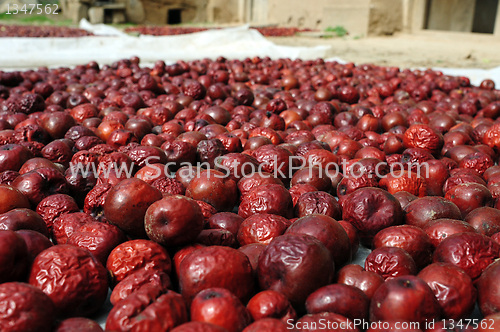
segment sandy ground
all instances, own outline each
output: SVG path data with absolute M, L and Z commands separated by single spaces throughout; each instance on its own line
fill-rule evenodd
M 431 31 L 423 31 L 413 34 L 398 34 L 391 36 L 356 38 L 349 37 L 328 39 L 308 37 L 273 37 L 268 39 L 278 44 L 293 46 L 304 46 L 327 45 L 333 46 L 327 55 L 330 57 L 339 57 L 358 64 L 365 63 L 372 63 L 385 66 L 397 66 L 402 68 L 435 67 L 482 68 L 486 69 L 500 66 L 500 37 L 486 34 L 473 34 Z

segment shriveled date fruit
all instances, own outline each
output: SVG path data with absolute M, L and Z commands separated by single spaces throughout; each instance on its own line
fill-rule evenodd
M 103 330 L 98 323 L 90 319 L 81 317 L 70 318 L 66 319 L 59 324 L 55 330 L 55 332 L 102 332 Z
M 487 267 L 482 274 L 478 280 L 477 287 L 479 297 L 478 302 L 481 313 L 485 316 L 493 314 L 500 312 L 500 302 L 499 298 L 500 290 L 500 285 L 499 281 L 500 277 L 500 261 L 496 261 L 496 262 Z
M 312 293 L 306 300 L 306 306 L 308 314 L 315 314 L 323 312 L 333 312 L 344 316 L 352 320 L 357 319 L 367 319 L 370 300 L 361 290 L 353 286 L 342 284 L 332 284 L 321 288 Z
M 472 312 L 476 303 L 477 293 L 476 289 L 473 284 L 471 278 L 461 269 L 449 263 L 433 263 L 422 270 L 417 276 L 426 282 L 433 291 L 442 309 L 443 318 L 454 319 L 468 318 Z
M 261 213 L 274 214 L 282 216 L 286 218 L 291 218 L 293 215 L 293 205 L 292 198 L 288 190 L 282 186 L 277 184 L 265 184 L 257 187 L 253 189 L 244 196 L 239 207 L 238 213 L 241 217 L 246 218 L 252 215 Z
M 144 217 L 149 206 L 162 198 L 162 193 L 157 189 L 139 179 L 132 178 L 122 181 L 110 190 L 106 198 L 104 206 L 104 214 L 109 222 L 117 226 L 130 236 L 142 238 L 147 237 L 144 227 Z
M 445 239 L 449 236 L 453 234 L 461 233 L 466 232 L 470 232 L 474 233 L 476 232 L 473 226 L 464 221 L 452 219 L 439 219 L 429 222 L 424 228 L 424 230 L 428 236 L 429 236 L 434 247 L 436 247 Z
M 354 286 L 358 288 L 363 291 L 368 298 L 371 299 L 378 288 L 384 283 L 384 279 L 380 275 L 376 273 L 371 271 L 367 271 L 359 265 L 355 264 L 350 264 L 345 266 L 338 272 L 337 279 L 337 283 L 342 284 Z
M 48 237 L 49 233 L 46 225 L 43 220 L 37 213 L 32 210 L 24 208 L 14 209 L 0 215 L 0 229 L 16 231 L 22 229 L 28 229 L 36 231 Z
M 326 215 L 335 219 L 341 219 L 341 209 L 336 199 L 331 195 L 326 192 L 318 191 L 313 192 L 305 193 L 298 198 L 295 208 L 295 216 L 299 218 L 302 217 L 313 214 L 321 214 Z
M 248 258 L 252 267 L 253 273 L 255 276 L 257 272 L 257 270 L 259 257 L 261 253 L 266 247 L 267 245 L 260 243 L 254 243 L 242 246 L 237 250 L 245 254 Z
M 261 289 L 270 289 L 283 293 L 290 301 L 295 306 L 302 306 L 307 297 L 315 290 L 332 282 L 335 271 L 334 263 L 332 259 L 329 251 L 319 240 L 312 236 L 304 234 L 287 234 L 275 238 L 264 250 L 260 255 L 258 266 L 258 278 Z
M 235 236 L 237 236 L 238 231 L 244 219 L 238 215 L 234 213 L 230 212 L 222 212 L 212 215 L 207 221 L 208 227 L 212 229 L 219 229 L 226 230 L 230 232 Z
M 313 214 L 298 219 L 290 226 L 286 232 L 288 234 L 307 234 L 313 236 L 322 242 L 324 245 L 330 252 L 336 268 L 340 268 L 351 260 L 351 247 L 349 238 L 343 227 L 334 219 L 322 214 Z
M 250 323 L 252 319 L 248 311 L 238 298 L 225 288 L 209 288 L 198 293 L 193 300 L 190 310 L 192 321 L 200 321 L 214 324 L 222 327 L 226 329 L 230 332 L 240 332 Z
M 65 194 L 69 192 L 69 186 L 63 174 L 52 168 L 39 168 L 23 174 L 18 177 L 12 182 L 12 186 L 18 189 L 30 202 L 34 206 L 47 197 L 54 194 Z
M 495 208 L 487 207 L 480 207 L 471 212 L 466 216 L 465 221 L 475 229 L 479 233 L 483 234 L 487 236 L 491 236 L 496 233 L 500 231 L 500 210 Z
M 147 235 L 152 240 L 164 246 L 181 246 L 193 242 L 203 229 L 204 221 L 202 210 L 195 200 L 179 195 L 168 196 L 152 204 L 147 210 L 144 218 L 144 222 Z
M 49 230 L 51 232 L 54 221 L 63 214 L 77 212 L 79 212 L 79 208 L 74 199 L 68 195 L 60 194 L 56 194 L 47 197 L 40 202 L 37 206 L 36 211 L 42 218 L 45 222 Z
M 248 302 L 247 307 L 252 317 L 255 321 L 267 318 L 273 318 L 280 319 L 285 322 L 290 319 L 295 320 L 297 315 L 295 311 L 286 297 L 281 293 L 271 290 L 266 290 L 258 293 Z
M 213 206 L 218 211 L 231 211 L 236 204 L 237 200 L 237 188 L 236 184 L 233 180 L 226 177 L 224 173 L 211 169 L 212 170 L 203 171 L 189 183 L 186 189 L 186 196 L 196 200 L 201 200 Z
M 386 191 L 381 189 L 368 187 L 359 189 L 347 196 L 343 206 L 343 211 L 342 215 L 344 220 L 354 225 L 359 232 L 361 240 L 366 243 L 370 243 L 377 232 L 387 227 L 401 224 L 403 220 L 403 212 L 400 203 L 390 194 Z
M 237 242 L 235 236 L 230 232 L 226 230 L 220 229 L 203 229 L 200 233 L 196 239 L 195 242 L 206 246 L 210 246 L 215 245 L 224 246 L 235 247 Z
M 387 176 L 380 180 L 379 186 L 393 194 L 400 191 L 405 191 L 417 196 L 422 197 L 427 195 L 427 185 L 424 177 L 414 172 L 410 171 L 405 171 L 395 171 L 387 175 Z
M 43 292 L 37 288 L 25 283 L 15 282 L 0 284 L 0 308 L 4 308 L 0 312 L 0 325 L 2 332 L 51 332 L 55 317 L 55 308 L 51 299 Z
M 133 273 L 141 269 L 150 270 L 162 271 L 168 274 L 171 272 L 172 268 L 171 260 L 165 248 L 155 242 L 147 240 L 131 240 L 123 243 L 114 248 L 110 254 L 107 261 L 106 266 L 111 276 L 113 286 Z
M 90 315 L 98 311 L 106 299 L 108 288 L 108 281 L 105 268 L 92 255 L 89 251 L 70 245 L 56 245 L 45 250 L 38 255 L 33 263 L 29 279 L 30 284 L 40 289 L 50 297 L 55 304 L 57 313 L 60 317 L 75 316 L 85 316 Z
M 105 265 L 109 254 L 116 246 L 126 241 L 126 236 L 119 228 L 113 225 L 101 222 L 93 221 L 94 222 L 89 222 L 76 229 L 69 237 L 67 243 L 89 250 L 99 262 Z
M 406 215 L 405 216 L 407 224 L 423 228 L 431 221 L 433 220 L 445 218 L 456 219 L 460 220 L 462 217 L 460 209 L 453 203 L 442 197 L 423 197 L 410 202 L 405 208 Z
M 387 281 L 377 290 L 372 299 L 370 306 L 370 321 L 389 320 L 403 320 L 413 322 L 419 322 L 422 327 L 427 322 L 440 317 L 440 307 L 438 302 L 429 286 L 420 278 L 413 276 L 402 276 Z
M 373 247 L 374 249 L 382 247 L 398 247 L 404 249 L 411 255 L 415 262 L 418 269 L 420 269 L 428 265 L 432 259 L 432 252 L 433 248 L 429 236 L 420 228 L 408 225 L 402 225 L 398 226 L 393 226 L 380 231 L 373 239 Z
M 476 183 L 462 183 L 452 188 L 445 193 L 445 198 L 457 205 L 461 212 L 464 219 L 469 213 L 475 209 L 486 206 L 493 206 L 493 199 L 491 193 L 486 186 Z
M 151 270 L 141 269 L 129 275 L 115 286 L 110 297 L 110 302 L 114 305 L 123 299 L 124 299 L 133 292 L 144 287 L 150 286 L 154 286 L 163 291 L 173 288 L 169 276 L 165 272 L 157 270 Z
M 284 217 L 272 214 L 256 214 L 245 219 L 239 228 L 238 235 L 237 235 L 240 246 L 243 246 L 252 243 L 258 243 L 269 244 L 274 238 L 283 234 L 289 225 L 288 220 Z
M 371 271 L 380 275 L 385 279 L 391 279 L 399 276 L 410 275 L 414 275 L 418 272 L 417 267 L 412 257 L 403 249 L 396 247 L 381 247 L 372 251 L 365 260 L 365 267 L 366 271 Z
M 188 316 L 186 307 L 181 295 L 171 291 L 164 293 L 160 290 L 152 286 L 143 288 L 133 293 L 125 299 L 117 303 L 110 312 L 106 321 L 106 330 L 113 331 L 135 331 L 139 332 L 156 331 L 170 331 L 175 327 L 188 321 Z
M 1 214 L 5 213 L 14 209 L 23 208 L 30 208 L 30 203 L 26 197 L 17 189 L 8 185 L 0 184 L 0 212 Z
M 11 281 L 21 281 L 25 276 L 29 268 L 29 258 L 27 245 L 23 238 L 20 235 L 13 231 L 7 230 L 0 230 L 0 283 Z
M 410 126 L 406 131 L 403 137 L 403 143 L 406 148 L 419 148 L 427 150 L 433 154 L 439 154 L 444 142 L 443 136 L 436 130 L 430 126 L 423 124 L 417 124 Z
M 65 214 L 55 220 L 52 231 L 52 239 L 55 244 L 66 244 L 68 239 L 75 231 L 86 223 L 90 222 L 94 222 L 97 220 L 89 215 L 83 212 L 78 212 L 72 213 Z
M 284 187 L 283 183 L 280 179 L 276 178 L 271 174 L 266 172 L 251 172 L 247 175 L 244 175 L 238 182 L 237 186 L 240 193 L 242 197 L 246 196 L 250 191 L 262 185 L 269 184 L 276 184 L 280 185 Z
M 449 236 L 438 245 L 434 253 L 433 262 L 445 262 L 450 263 L 462 269 L 473 279 L 479 277 L 485 268 L 496 260 L 500 254 L 500 245 L 488 237 L 481 234 L 468 232 L 466 233 L 460 233 Z
M 207 288 L 218 287 L 226 288 L 243 301 L 247 300 L 253 295 L 254 289 L 254 284 L 251 265 L 249 260 L 246 255 L 239 251 L 228 247 L 218 246 L 212 246 L 198 249 L 192 252 L 185 257 L 180 264 L 179 271 L 179 285 L 182 294 L 187 303 L 190 303 L 197 293 Z
M 39 253 L 53 245 L 51 241 L 47 237 L 40 233 L 32 230 L 20 230 L 15 232 L 22 237 L 25 242 L 27 246 L 28 252 L 28 257 L 30 264 L 36 257 Z

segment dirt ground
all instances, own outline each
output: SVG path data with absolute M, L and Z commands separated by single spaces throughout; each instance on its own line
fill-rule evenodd
M 487 69 L 500 66 L 500 37 L 486 34 L 473 34 L 433 31 L 423 31 L 413 34 L 406 34 L 402 33 L 391 36 L 369 37 L 356 38 L 350 37 L 323 39 L 325 38 L 301 37 L 274 37 L 269 39 L 277 44 L 292 46 L 303 46 L 330 45 L 331 49 L 328 53 L 328 57 L 339 57 L 358 64 L 365 63 L 372 63 L 385 66 L 397 66 L 403 68 L 436 67 L 481 68 Z

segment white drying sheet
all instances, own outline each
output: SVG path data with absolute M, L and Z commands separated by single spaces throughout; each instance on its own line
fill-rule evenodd
M 263 37 L 257 30 L 249 29 L 249 25 L 232 28 L 209 30 L 191 34 L 171 36 L 154 36 L 142 35 L 138 37 L 127 35 L 112 27 L 100 25 L 93 25 L 83 20 L 80 27 L 103 36 L 96 36 L 72 38 L 0 38 L 0 68 L 36 68 L 40 66 L 72 66 L 86 63 L 93 60 L 101 64 L 109 64 L 115 61 L 133 56 L 141 57 L 141 63 L 153 63 L 157 60 L 163 60 L 170 63 L 180 60 L 192 60 L 206 58 L 214 59 L 220 56 L 232 59 L 243 59 L 247 57 L 262 56 L 268 56 L 274 59 L 281 58 L 295 58 L 309 59 L 324 58 L 330 46 L 302 47 L 294 47 L 277 45 Z
M 472 85 L 478 86 L 484 79 L 492 79 L 495 83 L 496 89 L 500 89 L 500 67 L 496 67 L 491 69 L 485 69 L 463 68 L 432 68 L 440 71 L 447 75 L 456 76 L 464 76 L 469 78 Z

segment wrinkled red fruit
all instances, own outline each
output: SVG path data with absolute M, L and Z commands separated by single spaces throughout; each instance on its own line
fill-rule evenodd
M 499 279 L 500 273 L 500 263 L 497 261 L 486 268 L 478 280 L 477 287 L 478 295 L 478 304 L 482 314 L 485 316 L 493 314 L 500 312 L 500 303 L 499 299 L 500 289 Z
M 383 277 L 376 273 L 371 271 L 367 271 L 359 265 L 355 264 L 350 264 L 343 267 L 338 273 L 337 278 L 337 282 L 340 284 L 350 285 L 358 288 L 364 292 L 366 296 L 370 299 L 372 298 L 375 292 L 384 282 Z
M 152 240 L 164 246 L 181 246 L 193 242 L 203 229 L 204 223 L 204 218 L 201 208 L 195 200 L 179 195 L 166 197 L 153 203 L 147 210 L 144 219 L 144 224 L 148 237 Z
M 476 289 L 473 284 L 471 278 L 461 269 L 449 263 L 434 263 L 423 269 L 417 276 L 426 282 L 433 291 L 442 309 L 443 318 L 454 319 L 468 318 L 472 312 L 476 303 L 477 293 Z
M 375 292 L 370 305 L 370 321 L 389 320 L 404 320 L 412 322 L 417 322 L 423 326 L 428 321 L 439 318 L 440 314 L 440 306 L 431 289 L 422 279 L 414 276 L 402 276 L 387 281 Z
M 109 272 L 111 277 L 112 285 L 115 285 L 119 282 L 135 272 L 143 269 L 147 270 L 162 271 L 168 274 L 171 272 L 172 268 L 171 260 L 168 253 L 165 248 L 152 241 L 146 240 L 131 240 L 123 243 L 114 248 L 109 255 L 107 260 L 106 267 Z
M 0 230 L 0 283 L 12 281 L 20 281 L 24 279 L 26 274 L 28 271 L 30 262 L 27 244 L 21 236 L 14 231 L 6 230 Z
M 473 279 L 479 277 L 485 268 L 496 260 L 500 254 L 500 245 L 490 238 L 480 234 L 467 232 L 450 235 L 438 245 L 434 253 L 433 262 L 443 262 L 450 263 L 462 269 Z
M 351 247 L 349 238 L 343 227 L 334 219 L 324 215 L 318 214 L 313 214 L 296 220 L 288 229 L 285 233 L 290 234 L 305 234 L 313 236 L 320 240 L 330 252 L 336 268 L 340 268 L 351 260 Z
M 235 249 L 219 246 L 212 246 L 198 249 L 187 255 L 182 261 L 179 268 L 179 284 L 181 292 L 186 302 L 190 304 L 194 297 L 201 291 L 208 288 L 217 287 L 226 288 L 243 301 L 247 300 L 253 295 L 254 289 L 254 284 L 251 265 L 246 255 Z
M 425 232 L 420 228 L 408 225 L 402 225 L 400 226 L 393 226 L 380 231 L 373 239 L 373 249 L 384 247 L 398 247 L 403 249 L 408 252 L 415 262 L 417 267 L 419 270 L 428 265 L 432 259 L 432 252 L 433 248 L 431 242 L 431 240 Z
M 315 314 L 323 312 L 331 312 L 339 314 L 353 320 L 358 319 L 360 320 L 367 319 L 370 301 L 363 291 L 353 286 L 349 286 L 344 284 L 333 284 L 321 288 L 312 293 L 306 300 L 306 306 L 308 314 Z
M 55 304 L 57 313 L 60 317 L 73 316 L 85 316 L 90 315 L 98 311 L 103 304 L 106 298 L 108 289 L 108 282 L 106 270 L 92 255 L 89 251 L 70 245 L 56 245 L 45 250 L 37 256 L 32 266 L 29 278 L 29 283 L 34 286 L 40 289 L 50 297 Z
M 76 317 L 74 318 L 70 318 L 66 319 L 59 324 L 55 330 L 55 332 L 102 332 L 103 330 L 98 323 L 90 319 L 81 317 Z
M 186 306 L 181 295 L 171 291 L 163 293 L 160 289 L 150 286 L 141 289 L 133 293 L 125 299 L 117 303 L 110 312 L 106 321 L 106 330 L 113 331 L 170 331 L 175 327 L 188 321 L 188 316 Z
M 237 332 L 241 331 L 250 323 L 252 319 L 249 312 L 236 296 L 226 289 L 222 288 L 210 288 L 200 291 L 194 298 L 191 304 L 190 311 L 192 321 L 198 321 L 210 323 L 223 327 L 229 332 Z
M 275 318 L 286 322 L 290 319 L 296 319 L 297 315 L 287 298 L 281 293 L 271 290 L 266 290 L 258 293 L 248 302 L 247 307 L 253 319 L 256 321 L 267 318 Z
M 360 238 L 364 242 L 369 244 L 377 232 L 387 227 L 401 224 L 403 220 L 403 212 L 399 203 L 391 194 L 384 190 L 376 188 L 360 188 L 346 197 L 343 207 L 342 215 L 344 220 L 354 225 L 359 232 Z
M 330 283 L 333 279 L 335 268 L 329 251 L 320 241 L 310 235 L 302 234 L 287 234 L 275 238 L 264 250 L 259 257 L 258 272 L 258 278 L 261 289 L 270 289 L 283 293 L 290 301 L 295 306 L 302 306 L 307 297 L 315 290 Z
M 5 308 L 0 315 L 0 326 L 4 332 L 15 332 L 19 331 L 28 332 L 50 332 L 55 319 L 55 308 L 51 299 L 43 292 L 37 288 L 25 283 L 15 282 L 6 283 L 0 284 L 0 307 Z
M 157 189 L 151 186 L 142 180 L 132 178 L 123 181 L 112 188 L 107 195 L 104 205 L 104 214 L 109 222 L 117 226 L 130 236 L 138 238 L 146 238 L 147 236 L 144 226 L 144 217 L 149 206 L 162 198 L 162 193 Z

